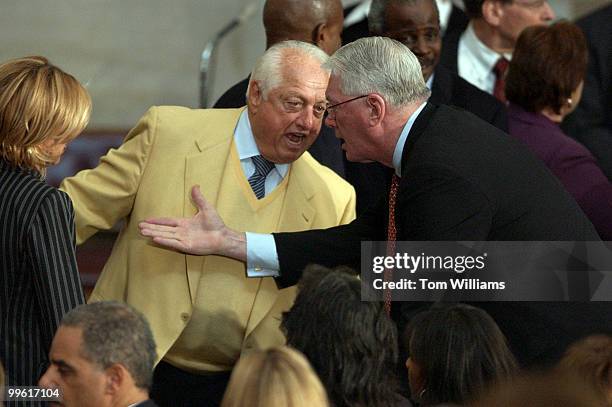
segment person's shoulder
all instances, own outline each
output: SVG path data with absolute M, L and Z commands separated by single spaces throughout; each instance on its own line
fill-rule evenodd
M 243 109 L 242 108 L 222 109 L 213 108 L 207 109 L 193 108 L 182 106 L 162 105 L 164 106 L 153 106 L 148 110 L 147 114 L 153 114 L 160 118 L 171 118 L 172 120 L 183 119 L 188 119 L 217 118 L 230 118 L 237 117 Z
M 249 80 L 250 76 L 230 87 L 219 99 L 218 99 L 213 108 L 236 108 L 244 106 L 246 103 L 246 94 L 248 87 Z
M 612 26 L 609 24 L 612 19 L 612 4 L 605 6 L 601 7 L 576 20 L 576 24 L 588 35 L 588 31 L 591 29 L 610 30 Z

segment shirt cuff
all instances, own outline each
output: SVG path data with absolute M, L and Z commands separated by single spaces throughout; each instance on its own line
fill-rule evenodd
M 247 277 L 278 277 L 280 268 L 274 238 L 272 234 L 263 234 L 246 232 L 247 262 Z

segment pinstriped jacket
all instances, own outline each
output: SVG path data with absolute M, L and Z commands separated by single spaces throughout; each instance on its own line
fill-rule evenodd
M 66 194 L 48 185 L 35 172 L 13 167 L 0 158 L 0 358 L 7 374 L 7 385 L 35 385 L 48 364 L 48 354 L 53 336 L 64 314 L 85 301 L 78 273 L 75 254 L 74 212 L 71 201 Z

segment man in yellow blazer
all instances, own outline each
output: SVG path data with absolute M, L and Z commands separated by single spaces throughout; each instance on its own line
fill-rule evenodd
M 76 215 L 77 237 L 79 244 L 99 230 L 110 229 L 120 218 L 126 221 L 89 301 L 114 300 L 125 301 L 145 314 L 152 327 L 161 361 L 156 368 L 152 396 L 161 405 L 214 405 L 222 395 L 230 371 L 243 351 L 285 343 L 278 327 L 281 312 L 289 308 L 293 300 L 293 290 L 279 291 L 271 278 L 246 278 L 246 270 L 257 273 L 257 264 L 246 264 L 221 256 L 191 256 L 155 245 L 139 235 L 138 222 L 161 213 L 171 216 L 193 217 L 198 205 L 190 199 L 192 185 L 199 185 L 206 199 L 215 205 L 230 227 L 258 232 L 289 231 L 324 228 L 350 222 L 354 217 L 354 189 L 329 169 L 320 165 L 305 151 L 317 137 L 326 108 L 325 91 L 330 74 L 320 66 L 328 56 L 314 45 L 288 40 L 273 46 L 261 57 L 252 74 L 247 97 L 247 108 L 195 110 L 179 107 L 152 107 L 127 136 L 121 147 L 108 153 L 95 169 L 83 171 L 63 182 L 61 187 L 73 199 Z

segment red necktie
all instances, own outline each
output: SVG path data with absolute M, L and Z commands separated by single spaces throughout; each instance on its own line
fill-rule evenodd
M 389 194 L 389 213 L 387 235 L 387 256 L 395 256 L 395 254 L 397 231 L 395 221 L 395 208 L 400 177 L 393 173 L 391 186 Z M 391 290 L 387 289 L 383 292 L 384 306 L 387 315 L 390 315 L 391 307 Z M 393 269 L 385 269 L 384 276 L 384 281 L 392 281 L 393 275 Z
M 505 75 L 509 65 L 509 61 L 503 57 L 500 57 L 493 68 L 493 71 L 496 77 L 493 94 L 495 97 L 503 103 L 506 103 L 505 88 Z

